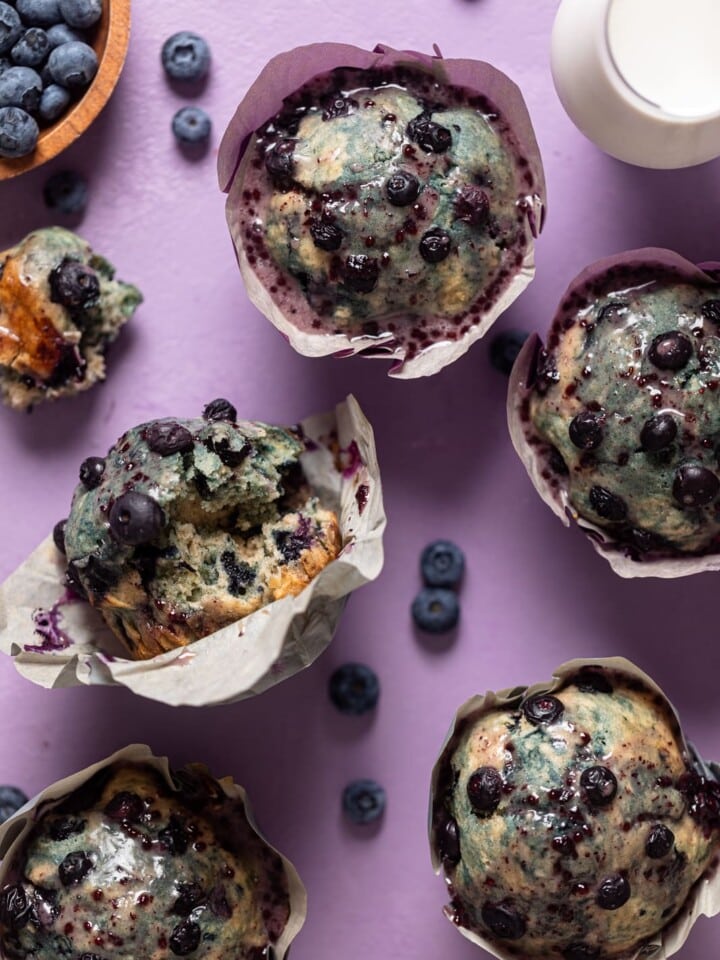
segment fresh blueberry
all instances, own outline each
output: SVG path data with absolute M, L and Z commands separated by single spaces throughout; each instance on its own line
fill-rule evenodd
M 103 10 L 103 0 L 59 0 L 60 11 L 66 23 L 71 27 L 85 29 L 94 25 L 100 20 Z
M 87 44 L 81 41 L 73 41 L 61 45 L 53 49 L 48 60 L 48 66 L 50 74 L 55 82 L 72 90 L 77 90 L 87 87 L 93 79 L 98 69 L 98 60 L 94 50 Z
M 61 171 L 52 175 L 46 182 L 43 188 L 43 195 L 46 206 L 50 209 L 59 213 L 69 215 L 77 215 L 83 213 L 86 207 L 88 196 L 88 185 L 84 177 L 78 173 L 71 171 Z
M 509 376 L 518 355 L 528 336 L 527 331 L 508 330 L 497 333 L 490 342 L 489 354 L 490 362 L 493 368 L 504 375 Z
M 128 491 L 117 498 L 110 509 L 108 517 L 111 532 L 116 539 L 122 543 L 135 546 L 150 542 L 159 535 L 165 524 L 165 517 L 159 504 L 148 495 L 135 491 Z
M 9 52 L 15 44 L 23 32 L 23 25 L 17 11 L 9 4 L 5 2 L 0 2 L 0 55 Z
M 64 23 L 58 23 L 48 28 L 46 32 L 51 50 L 63 44 L 76 41 L 82 41 L 82 36 L 73 30 Z
M 71 98 L 69 93 L 65 88 L 55 84 L 50 84 L 43 90 L 40 101 L 38 112 L 41 119 L 47 122 L 52 122 L 62 115 L 70 104 Z
M 419 592 L 412 604 L 411 610 L 413 619 L 417 627 L 425 632 L 438 634 L 450 631 L 458 624 L 460 610 L 459 603 L 456 593 L 451 590 L 440 588 L 425 588 Z
M 372 779 L 358 779 L 348 784 L 345 788 L 342 795 L 342 807 L 344 812 L 353 823 L 365 825 L 374 822 L 383 814 L 386 804 L 386 793 L 383 787 Z
M 56 523 L 53 529 L 52 535 L 54 543 L 59 552 L 65 555 L 66 551 L 65 544 L 65 528 L 67 519 L 62 519 Z
M 29 25 L 48 26 L 61 22 L 62 18 L 59 7 L 59 0 L 16 0 L 16 8 L 18 13 L 25 23 Z
M 421 573 L 426 585 L 432 587 L 456 588 L 461 580 L 464 570 L 464 555 L 458 546 L 451 541 L 443 540 L 438 540 L 427 545 L 421 554 L 420 563 Z
M 237 422 L 237 412 L 235 407 L 228 401 L 222 398 L 218 398 L 206 405 L 202 413 L 203 418 L 209 421 L 227 421 L 233 423 Z
M 58 266 L 51 271 L 49 278 L 51 300 L 71 310 L 85 310 L 97 302 L 100 292 L 100 286 L 97 273 L 90 267 L 80 262 L 65 257 Z
M 182 31 L 173 35 L 165 41 L 161 53 L 161 61 L 167 76 L 173 80 L 190 81 L 197 81 L 203 78 L 208 72 L 210 64 L 210 49 L 206 41 L 196 34 L 188 31 Z
M 50 45 L 47 34 L 42 28 L 32 27 L 26 30 L 11 50 L 11 56 L 16 66 L 37 67 L 43 63 L 50 50 Z
M 13 66 L 0 75 L 0 107 L 11 106 L 19 107 L 28 113 L 34 113 L 38 107 L 42 90 L 42 82 L 39 74 L 33 69 L 23 66 Z
M 413 174 L 404 170 L 397 170 L 385 181 L 385 193 L 389 202 L 393 205 L 399 207 L 406 206 L 414 202 L 418 197 L 420 190 L 420 183 L 417 177 Z
M 0 822 L 3 822 L 10 817 L 28 801 L 27 795 L 17 787 L 6 785 L 0 785 Z
M 30 154 L 35 148 L 39 134 L 38 124 L 28 113 L 17 107 L 0 107 L 0 157 L 11 158 L 18 158 Z
M 339 667 L 331 674 L 329 682 L 329 695 L 332 702 L 337 709 L 343 713 L 354 715 L 361 715 L 375 708 L 378 702 L 380 690 L 378 677 L 372 669 L 365 665 L 357 663 L 348 663 Z
M 176 112 L 172 120 L 172 131 L 175 137 L 180 143 L 191 144 L 206 142 L 210 137 L 212 125 L 209 115 L 202 108 L 195 106 L 185 106 Z
M 653 365 L 663 370 L 677 371 L 686 366 L 693 354 L 693 348 L 692 341 L 685 335 L 678 331 L 671 331 L 660 334 L 653 339 L 648 350 L 648 358 Z

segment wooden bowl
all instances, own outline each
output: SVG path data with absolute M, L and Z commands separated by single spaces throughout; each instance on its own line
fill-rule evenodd
M 92 40 L 91 44 L 97 55 L 99 64 L 97 74 L 84 94 L 54 123 L 41 129 L 36 149 L 23 158 L 11 159 L 0 158 L 0 180 L 8 179 L 38 167 L 58 155 L 86 131 L 108 101 L 120 76 L 127 52 L 130 32 L 130 0 L 104 0 L 102 18 L 89 33 Z

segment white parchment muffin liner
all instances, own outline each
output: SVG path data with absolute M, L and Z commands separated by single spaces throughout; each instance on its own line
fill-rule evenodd
M 81 685 L 122 685 L 142 696 L 171 705 L 208 705 L 234 702 L 260 693 L 312 663 L 331 641 L 348 594 L 378 576 L 383 564 L 382 536 L 386 522 L 372 428 L 353 397 L 349 397 L 332 411 L 300 422 L 307 448 L 301 459 L 308 481 L 324 505 L 337 511 L 343 546 L 339 556 L 325 567 L 299 595 L 285 597 L 208 636 L 145 661 L 130 660 L 97 611 L 68 591 L 64 579 L 66 563 L 49 536 L 0 587 L 0 650 L 12 657 L 18 671 L 33 682 L 48 688 Z
M 470 719 L 474 722 L 483 716 L 499 710 L 515 709 L 529 696 L 554 693 L 564 687 L 570 679 L 582 671 L 622 673 L 629 679 L 638 681 L 664 701 L 677 723 L 679 738 L 690 765 L 707 778 L 720 780 L 720 766 L 704 763 L 684 737 L 677 712 L 660 687 L 645 673 L 624 657 L 593 659 L 578 658 L 564 663 L 554 670 L 552 680 L 527 686 L 519 686 L 472 697 L 459 708 L 452 723 L 432 772 L 431 781 L 428 830 L 433 868 L 438 875 L 443 871 L 433 816 L 436 796 L 444 767 L 449 760 L 464 726 Z M 695 884 L 688 899 L 679 914 L 650 940 L 629 956 L 625 960 L 665 960 L 681 949 L 698 917 L 702 915 L 711 917 L 720 912 L 720 870 L 718 866 L 719 848 L 713 861 L 699 881 Z M 510 943 L 508 949 L 453 920 L 462 935 L 500 960 L 518 960 L 518 955 Z
M 130 763 L 144 764 L 157 772 L 172 792 L 180 793 L 180 788 L 175 780 L 167 758 L 155 756 L 147 745 L 133 744 L 90 766 L 49 786 L 32 799 L 0 827 L 0 890 L 7 882 L 14 882 L 22 867 L 21 858 L 25 841 L 40 819 L 99 772 L 115 764 Z M 287 881 L 290 910 L 288 920 L 278 940 L 271 946 L 276 960 L 283 960 L 293 940 L 304 924 L 307 913 L 307 898 L 304 886 L 293 864 L 268 843 L 257 827 L 244 789 L 233 782 L 232 777 L 214 778 L 203 764 L 190 764 L 176 772 L 198 773 L 203 781 L 208 779 L 235 803 L 237 817 L 246 823 L 261 843 L 280 858 Z M 232 851 L 241 855 L 242 851 Z

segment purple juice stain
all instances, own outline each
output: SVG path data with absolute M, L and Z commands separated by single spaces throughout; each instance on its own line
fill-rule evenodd
M 50 609 L 38 608 L 33 612 L 32 617 L 35 627 L 34 632 L 42 638 L 42 643 L 37 645 L 25 644 L 24 649 L 28 652 L 37 652 L 41 653 L 65 650 L 72 645 L 74 641 L 66 631 L 60 625 L 63 618 L 61 607 L 82 601 L 76 594 L 68 588 Z
M 354 476 L 357 471 L 364 465 L 360 454 L 359 447 L 354 439 L 349 444 L 347 448 L 341 448 L 340 452 L 343 457 L 343 461 L 346 465 L 342 468 L 342 474 L 343 478 L 348 479 Z
M 366 506 L 368 501 L 369 487 L 365 484 L 361 484 L 356 491 L 355 497 L 358 507 L 359 514 L 362 515 Z

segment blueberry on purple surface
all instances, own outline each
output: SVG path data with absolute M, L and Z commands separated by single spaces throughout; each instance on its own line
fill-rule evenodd
M 629 883 L 626 877 L 622 874 L 614 874 L 603 879 L 599 885 L 596 894 L 595 900 L 597 905 L 602 909 L 612 910 L 617 909 L 624 905 L 629 898 L 631 892 Z
M 486 815 L 492 813 L 497 807 L 502 797 L 503 783 L 502 777 L 498 770 L 490 766 L 483 766 L 474 771 L 468 780 L 466 789 L 468 798 L 475 814 Z
M 39 74 L 31 68 L 26 66 L 12 66 L 0 74 L 0 107 L 15 106 L 31 114 L 37 110 L 40 100 L 43 85 Z
M 195 105 L 189 105 L 179 109 L 172 118 L 171 127 L 173 134 L 178 142 L 184 144 L 194 144 L 207 142 L 210 138 L 212 127 L 212 120 L 205 110 Z
M 398 170 L 391 174 L 385 182 L 385 194 L 389 202 L 394 206 L 402 207 L 413 203 L 418 197 L 420 190 L 420 183 L 417 177 L 413 174 L 404 170 Z
M 596 514 L 609 522 L 620 522 L 626 519 L 627 515 L 627 506 L 624 500 L 614 493 L 599 485 L 594 485 L 589 492 L 589 500 L 592 507 Z
M 146 494 L 131 490 L 119 496 L 112 504 L 108 517 L 111 533 L 121 543 L 135 546 L 150 542 L 158 537 L 166 523 L 162 509 L 154 499 Z
M 526 921 L 510 901 L 502 901 L 498 903 L 494 903 L 487 901 L 481 908 L 482 921 L 494 935 L 502 939 L 514 940 L 522 938 L 526 931 Z
M 55 82 L 71 90 L 80 90 L 86 88 L 91 82 L 95 76 L 98 68 L 98 59 L 92 47 L 81 41 L 71 41 L 54 48 L 51 52 L 48 61 L 48 69 L 50 74 Z
M 346 714 L 359 716 L 375 708 L 378 702 L 380 691 L 379 680 L 376 673 L 369 667 L 363 664 L 355 663 L 347 663 L 335 669 L 330 677 L 328 689 L 330 700 L 339 711 Z
M 691 462 L 686 462 L 679 465 L 675 473 L 672 489 L 673 496 L 677 503 L 686 508 L 695 508 L 708 505 L 717 497 L 720 490 L 720 481 L 713 472 L 697 463 Z
M 86 179 L 80 174 L 74 171 L 59 171 L 48 178 L 43 187 L 43 196 L 46 206 L 53 211 L 67 215 L 80 215 L 87 207 L 88 187 Z
M 379 261 L 364 254 L 355 254 L 347 257 L 343 266 L 343 282 L 349 289 L 359 293 L 369 293 L 376 287 L 379 275 Z
M 9 785 L 0 785 L 0 824 L 10 817 L 28 801 L 27 795 L 17 787 Z
M 451 251 L 452 247 L 452 241 L 448 231 L 438 227 L 433 227 L 424 233 L 419 243 L 419 251 L 421 256 L 425 262 L 433 264 L 441 262 L 447 258 Z
M 11 50 L 11 57 L 16 65 L 33 68 L 42 65 L 50 50 L 50 44 L 47 34 L 41 27 L 29 27 L 21 36 Z
M 144 437 L 149 449 L 153 452 L 163 457 L 188 452 L 194 447 L 194 441 L 192 435 L 188 429 L 175 421 L 155 421 L 146 428 Z
M 145 805 L 141 797 L 136 793 L 129 791 L 120 791 L 112 797 L 106 805 L 103 812 L 111 819 L 120 822 L 132 823 L 139 821 L 145 811 Z
M 468 223 L 470 226 L 478 228 L 486 225 L 489 215 L 489 197 L 485 190 L 474 184 L 464 184 L 457 190 L 453 202 L 455 219 Z
M 63 19 L 59 6 L 59 0 L 16 0 L 15 5 L 18 13 L 24 22 L 29 25 L 49 26 L 58 23 Z
M 374 822 L 383 814 L 386 804 L 386 793 L 383 787 L 373 779 L 358 779 L 348 784 L 345 788 L 342 795 L 342 808 L 347 817 L 354 823 L 364 825 Z
M 428 633 L 438 634 L 450 631 L 457 625 L 460 613 L 459 601 L 455 592 L 444 588 L 436 588 L 426 587 L 419 592 L 413 601 L 411 608 L 412 617 L 416 626 L 421 630 Z
M 584 450 L 593 450 L 601 445 L 603 438 L 603 427 L 597 415 L 590 411 L 581 411 L 571 420 L 568 430 L 571 442 L 578 448 Z
M 528 721 L 535 725 L 550 724 L 558 720 L 564 711 L 564 706 L 558 698 L 550 694 L 537 694 L 524 700 L 522 704 L 522 711 Z
M 675 839 L 673 832 L 668 827 L 663 824 L 655 824 L 651 828 L 646 840 L 645 847 L 647 856 L 652 859 L 662 859 L 673 850 Z
M 668 447 L 675 439 L 677 435 L 677 423 L 674 417 L 668 413 L 660 413 L 648 419 L 641 428 L 640 439 L 641 447 L 646 452 L 657 452 Z
M 618 785 L 616 777 L 606 766 L 596 765 L 583 770 L 580 780 L 581 789 L 587 802 L 595 807 L 601 807 L 609 805 L 614 799 L 617 793 Z
M 56 84 L 50 84 L 44 88 L 42 92 L 38 109 L 38 114 L 41 119 L 49 123 L 57 119 L 62 115 L 69 105 L 71 101 L 71 97 L 66 89 Z
M 72 311 L 85 310 L 94 305 L 98 300 L 100 293 L 100 285 L 97 273 L 90 267 L 80 262 L 66 257 L 50 272 L 49 281 L 52 301 L 61 305 Z
M 314 245 L 320 249 L 329 252 L 338 250 L 342 244 L 344 233 L 336 224 L 320 220 L 315 220 L 310 225 L 309 229 Z
M 518 355 L 529 335 L 526 331 L 508 330 L 495 334 L 490 341 L 489 352 L 490 362 L 494 369 L 503 374 L 509 376 Z
M 202 934 L 200 926 L 191 919 L 187 918 L 175 926 L 169 938 L 169 946 L 171 951 L 178 956 L 185 956 L 195 951 L 200 944 Z
M 464 554 L 456 544 L 447 540 L 437 540 L 427 545 L 421 553 L 420 562 L 421 574 L 426 585 L 432 587 L 457 588 L 463 576 L 465 564 Z
M 237 422 L 237 412 L 235 407 L 228 401 L 222 398 L 217 398 L 206 405 L 202 413 L 203 418 L 209 421 L 226 421 L 232 423 Z
M 96 457 L 88 457 L 82 463 L 79 470 L 79 478 L 81 483 L 88 489 L 93 489 L 100 485 L 102 481 L 105 469 L 106 463 L 104 458 Z
M 30 920 L 31 906 L 24 888 L 20 883 L 5 885 L 0 892 L 0 922 L 13 930 L 19 930 Z
M 103 10 L 103 0 L 59 0 L 59 8 L 65 23 L 71 27 L 82 29 L 86 29 L 95 25 L 101 18 Z
M 52 533 L 53 542 L 60 553 L 65 555 L 66 551 L 65 544 L 65 527 L 68 519 L 66 518 L 59 521 L 54 525 Z
M 5 2 L 0 2 L 0 54 L 8 53 L 16 43 L 23 31 L 23 25 L 17 11 L 9 4 Z
M 658 369 L 676 371 L 685 367 L 692 356 L 693 348 L 691 340 L 685 335 L 678 331 L 670 331 L 659 335 L 653 339 L 648 350 L 648 357 L 651 363 Z
M 180 31 L 167 39 L 163 45 L 161 52 L 161 59 L 162 65 L 168 77 L 173 80 L 191 82 L 200 80 L 206 76 L 209 70 L 211 57 L 210 49 L 206 40 L 197 34 L 189 31 Z
M 71 886 L 80 883 L 84 878 L 93 868 L 93 863 L 87 852 L 79 850 L 67 854 L 58 867 L 59 879 L 63 886 Z
M 408 123 L 406 132 L 409 139 L 419 145 L 424 152 L 437 154 L 446 152 L 452 144 L 452 136 L 450 130 L 434 121 L 426 114 L 421 114 Z

